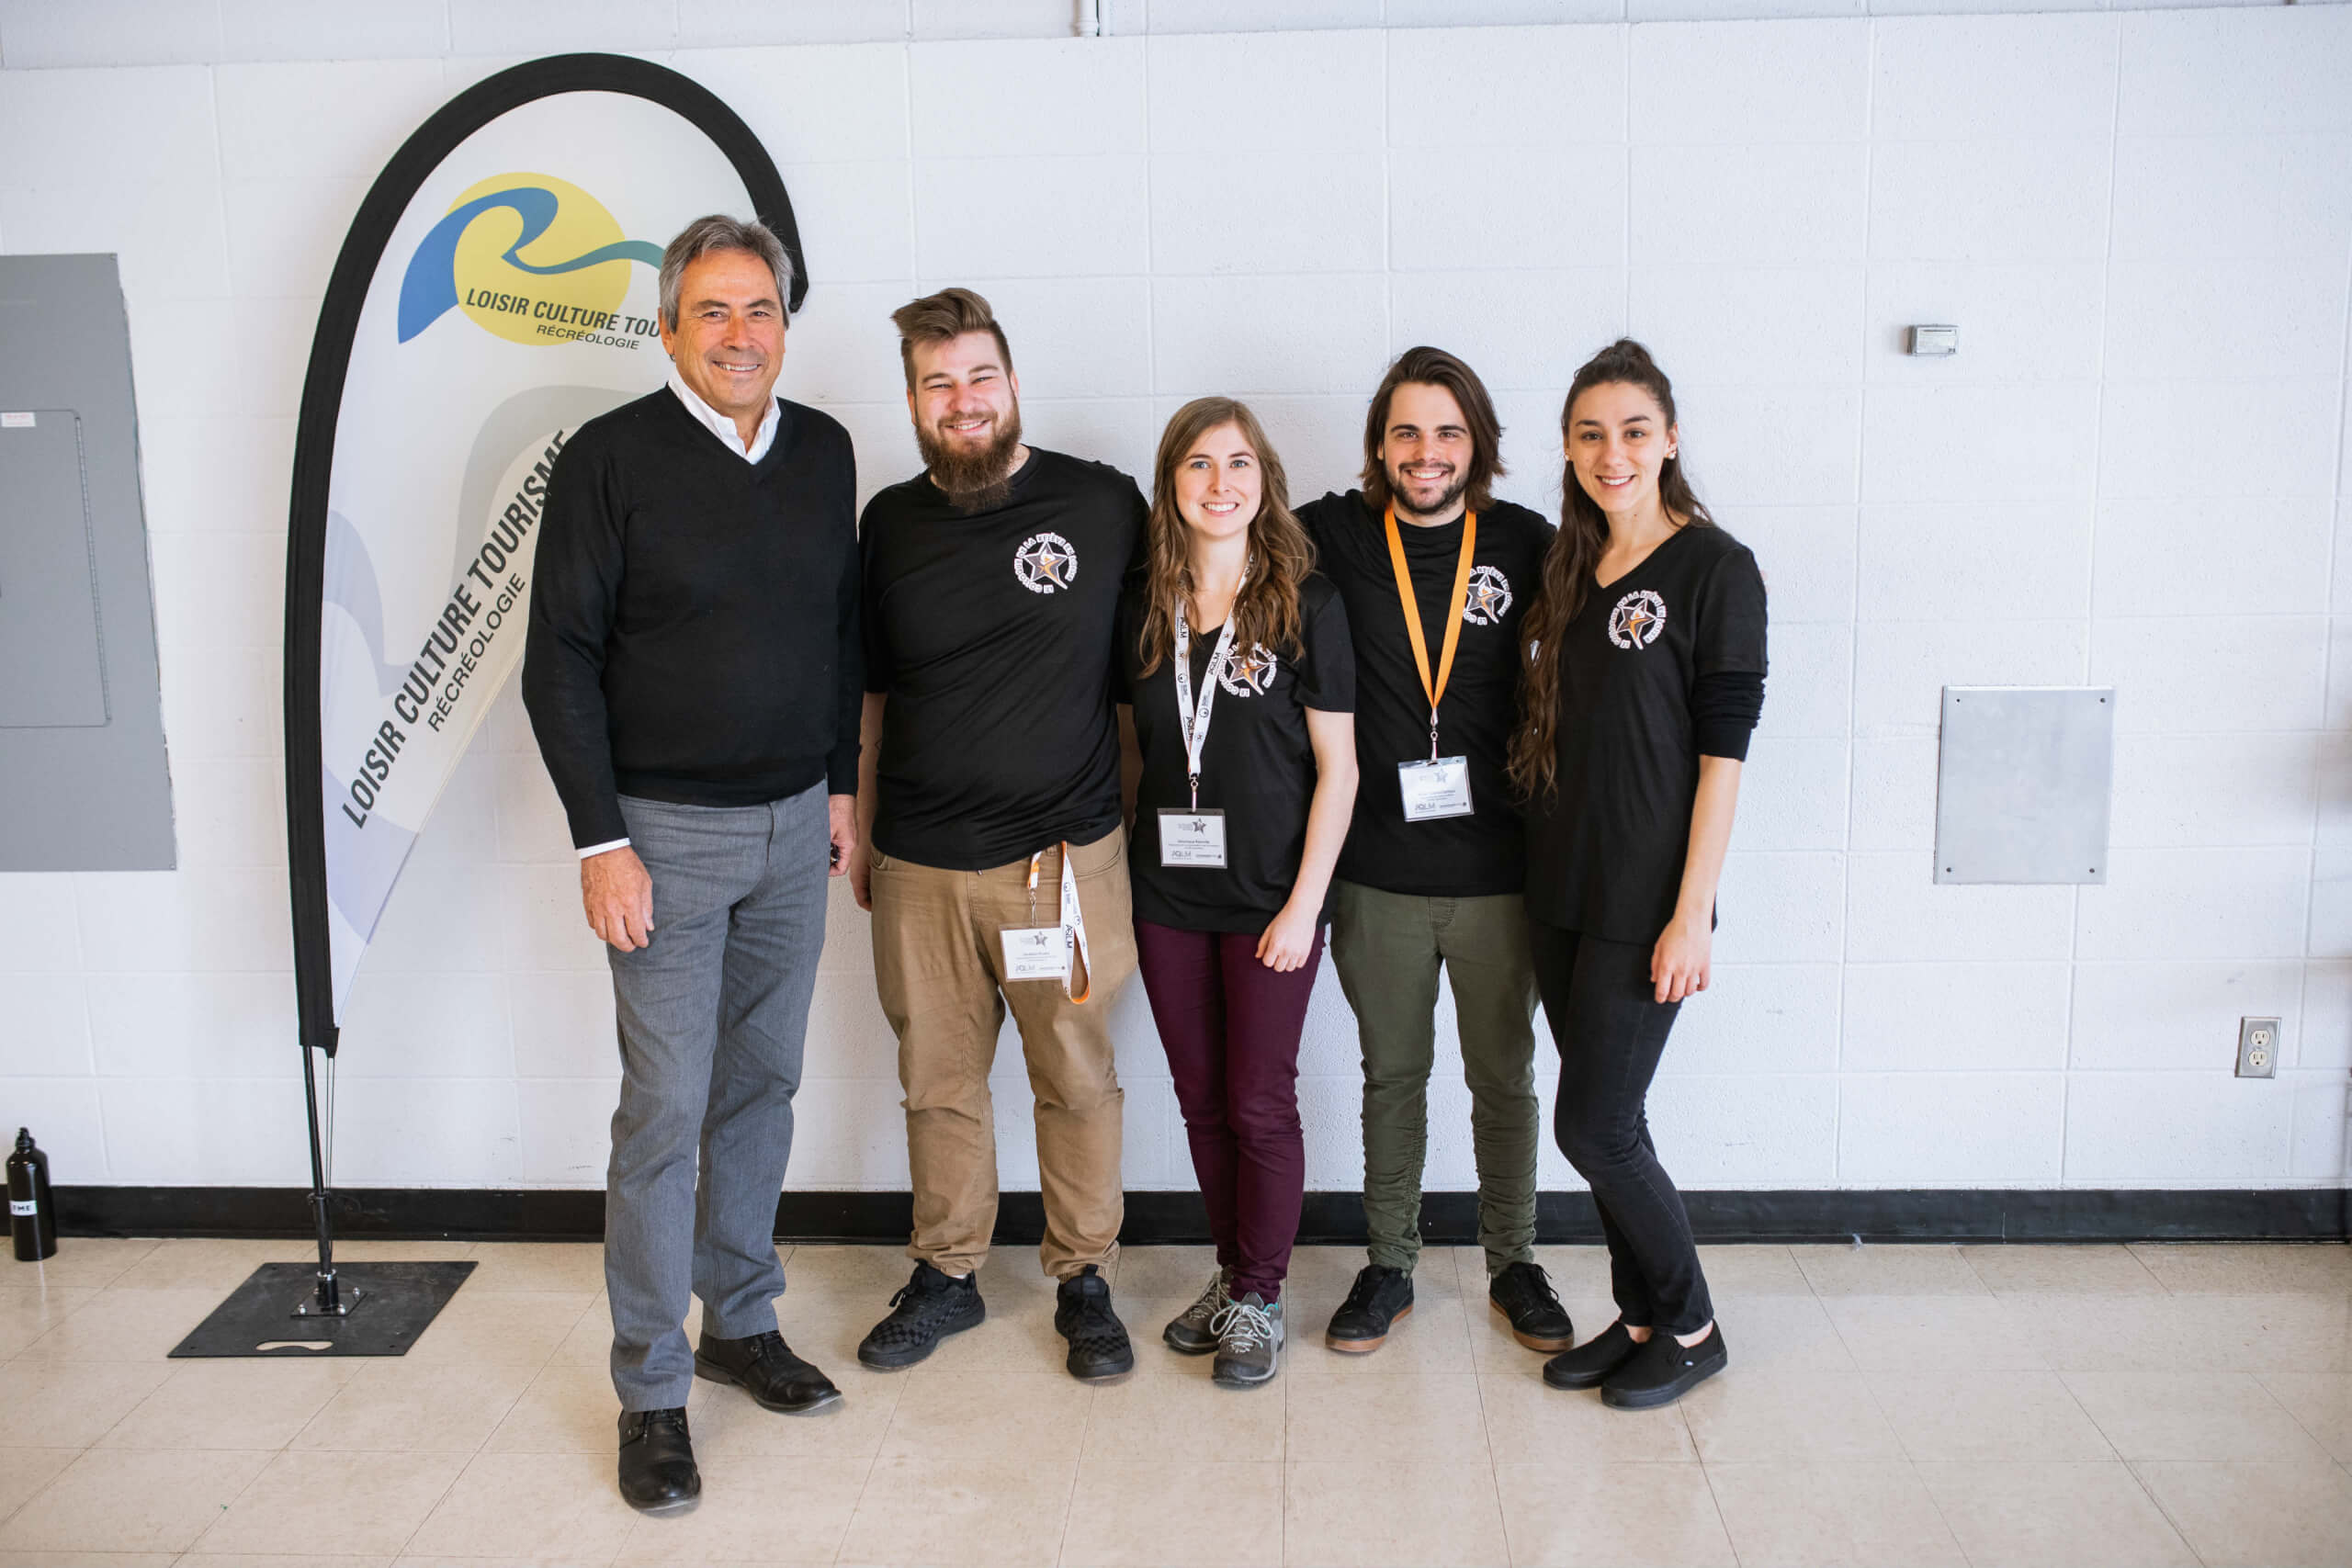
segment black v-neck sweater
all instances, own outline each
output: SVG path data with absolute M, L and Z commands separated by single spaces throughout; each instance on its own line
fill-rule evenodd
M 854 456 L 847 431 L 824 412 L 784 400 L 775 443 L 756 465 L 729 448 L 665 388 L 582 425 L 553 468 L 537 551 L 522 692 L 543 757 L 566 810 L 575 848 L 627 837 L 617 795 L 714 807 L 764 804 L 828 780 L 830 793 L 854 794 L 863 683 Z

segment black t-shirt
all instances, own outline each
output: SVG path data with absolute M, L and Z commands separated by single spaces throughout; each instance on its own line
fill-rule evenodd
M 1317 773 L 1305 710 L 1351 712 L 1356 697 L 1346 608 L 1327 579 L 1311 573 L 1300 588 L 1300 649 L 1235 648 L 1218 682 L 1203 752 L 1199 807 L 1225 812 L 1227 865 L 1223 869 L 1161 866 L 1158 810 L 1191 810 L 1187 756 L 1170 652 L 1148 677 L 1141 674 L 1138 639 L 1144 617 L 1141 583 L 1133 584 L 1122 606 L 1118 634 L 1125 701 L 1131 701 L 1142 762 L 1130 874 L 1135 912 L 1140 919 L 1184 930 L 1259 933 L 1281 911 L 1297 880 Z M 1191 635 L 1191 670 L 1195 704 L 1203 692 L 1221 626 Z
M 1361 774 L 1352 823 L 1336 874 L 1359 885 L 1417 897 L 1477 897 L 1521 892 L 1525 866 L 1520 810 L 1503 773 L 1517 713 L 1519 624 L 1535 594 L 1554 525 L 1529 509 L 1500 502 L 1479 514 L 1472 581 L 1460 609 L 1463 624 L 1453 671 L 1440 705 L 1440 753 L 1467 757 L 1473 814 L 1409 823 L 1404 817 L 1397 766 L 1429 757 L 1428 705 L 1409 642 L 1381 514 L 1353 491 L 1311 502 L 1298 513 L 1318 547 L 1318 564 L 1345 601 L 1359 671 L 1356 739 Z M 1433 677 L 1439 665 L 1462 541 L 1463 523 L 1423 528 L 1400 521 L 1399 526 Z
M 883 852 L 934 868 L 975 871 L 1013 863 L 1057 841 L 1091 842 L 1120 826 L 1119 748 L 1113 705 L 1114 622 L 1124 578 L 1139 558 L 1148 508 L 1132 479 L 1106 466 L 1034 447 L 1001 504 L 976 513 L 958 512 L 925 474 L 877 492 L 861 521 L 866 690 L 887 694 L 874 840 Z
M 1527 904 L 1531 919 L 1607 940 L 1645 944 L 1656 941 L 1672 917 L 1680 889 L 1699 766 L 1690 702 L 1694 681 L 1719 672 L 1766 673 L 1767 611 L 1764 583 L 1750 551 L 1717 526 L 1691 525 L 1668 537 L 1634 569 L 1606 588 L 1593 586 L 1551 656 L 1561 660 L 1556 792 L 1529 807 Z

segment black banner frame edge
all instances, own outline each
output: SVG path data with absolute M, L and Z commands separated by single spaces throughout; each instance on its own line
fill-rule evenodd
M 672 110 L 705 134 L 727 156 L 751 197 L 755 214 L 778 236 L 794 267 L 789 310 L 800 308 L 809 286 L 804 252 L 787 190 L 771 155 L 749 125 L 709 88 L 672 68 L 628 55 L 582 52 L 546 57 L 498 71 L 450 98 L 403 141 L 368 189 L 339 251 L 319 313 L 300 405 L 289 496 L 283 690 L 289 880 L 299 1046 L 334 1055 L 338 1041 L 333 994 L 332 949 L 323 844 L 322 744 L 318 714 L 324 536 L 335 436 L 360 314 L 396 225 L 425 180 L 466 139 L 504 113 L 539 99 L 571 92 L 602 91 L 640 97 Z

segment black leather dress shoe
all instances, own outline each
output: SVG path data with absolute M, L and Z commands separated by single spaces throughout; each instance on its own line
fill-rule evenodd
M 619 1421 L 618 1487 L 626 1502 L 639 1511 L 660 1515 L 691 1509 L 699 1497 L 701 1483 L 692 1449 L 685 1410 L 681 1407 L 622 1413 Z
M 709 1380 L 741 1385 L 763 1408 L 797 1415 L 812 1413 L 838 1404 L 842 1393 L 822 1372 L 793 1353 L 778 1332 L 769 1331 L 740 1339 L 723 1339 L 703 1333 L 694 1358 L 697 1374 Z

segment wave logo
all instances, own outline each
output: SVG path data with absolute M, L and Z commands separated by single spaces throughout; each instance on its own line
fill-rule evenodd
M 662 247 L 626 238 L 613 215 L 590 194 L 562 180 L 538 174 L 508 174 L 487 179 L 463 192 L 419 245 L 403 276 L 398 309 L 398 340 L 409 342 L 453 308 L 461 310 L 487 331 L 513 342 L 543 346 L 616 328 L 630 279 L 630 261 L 660 267 Z

